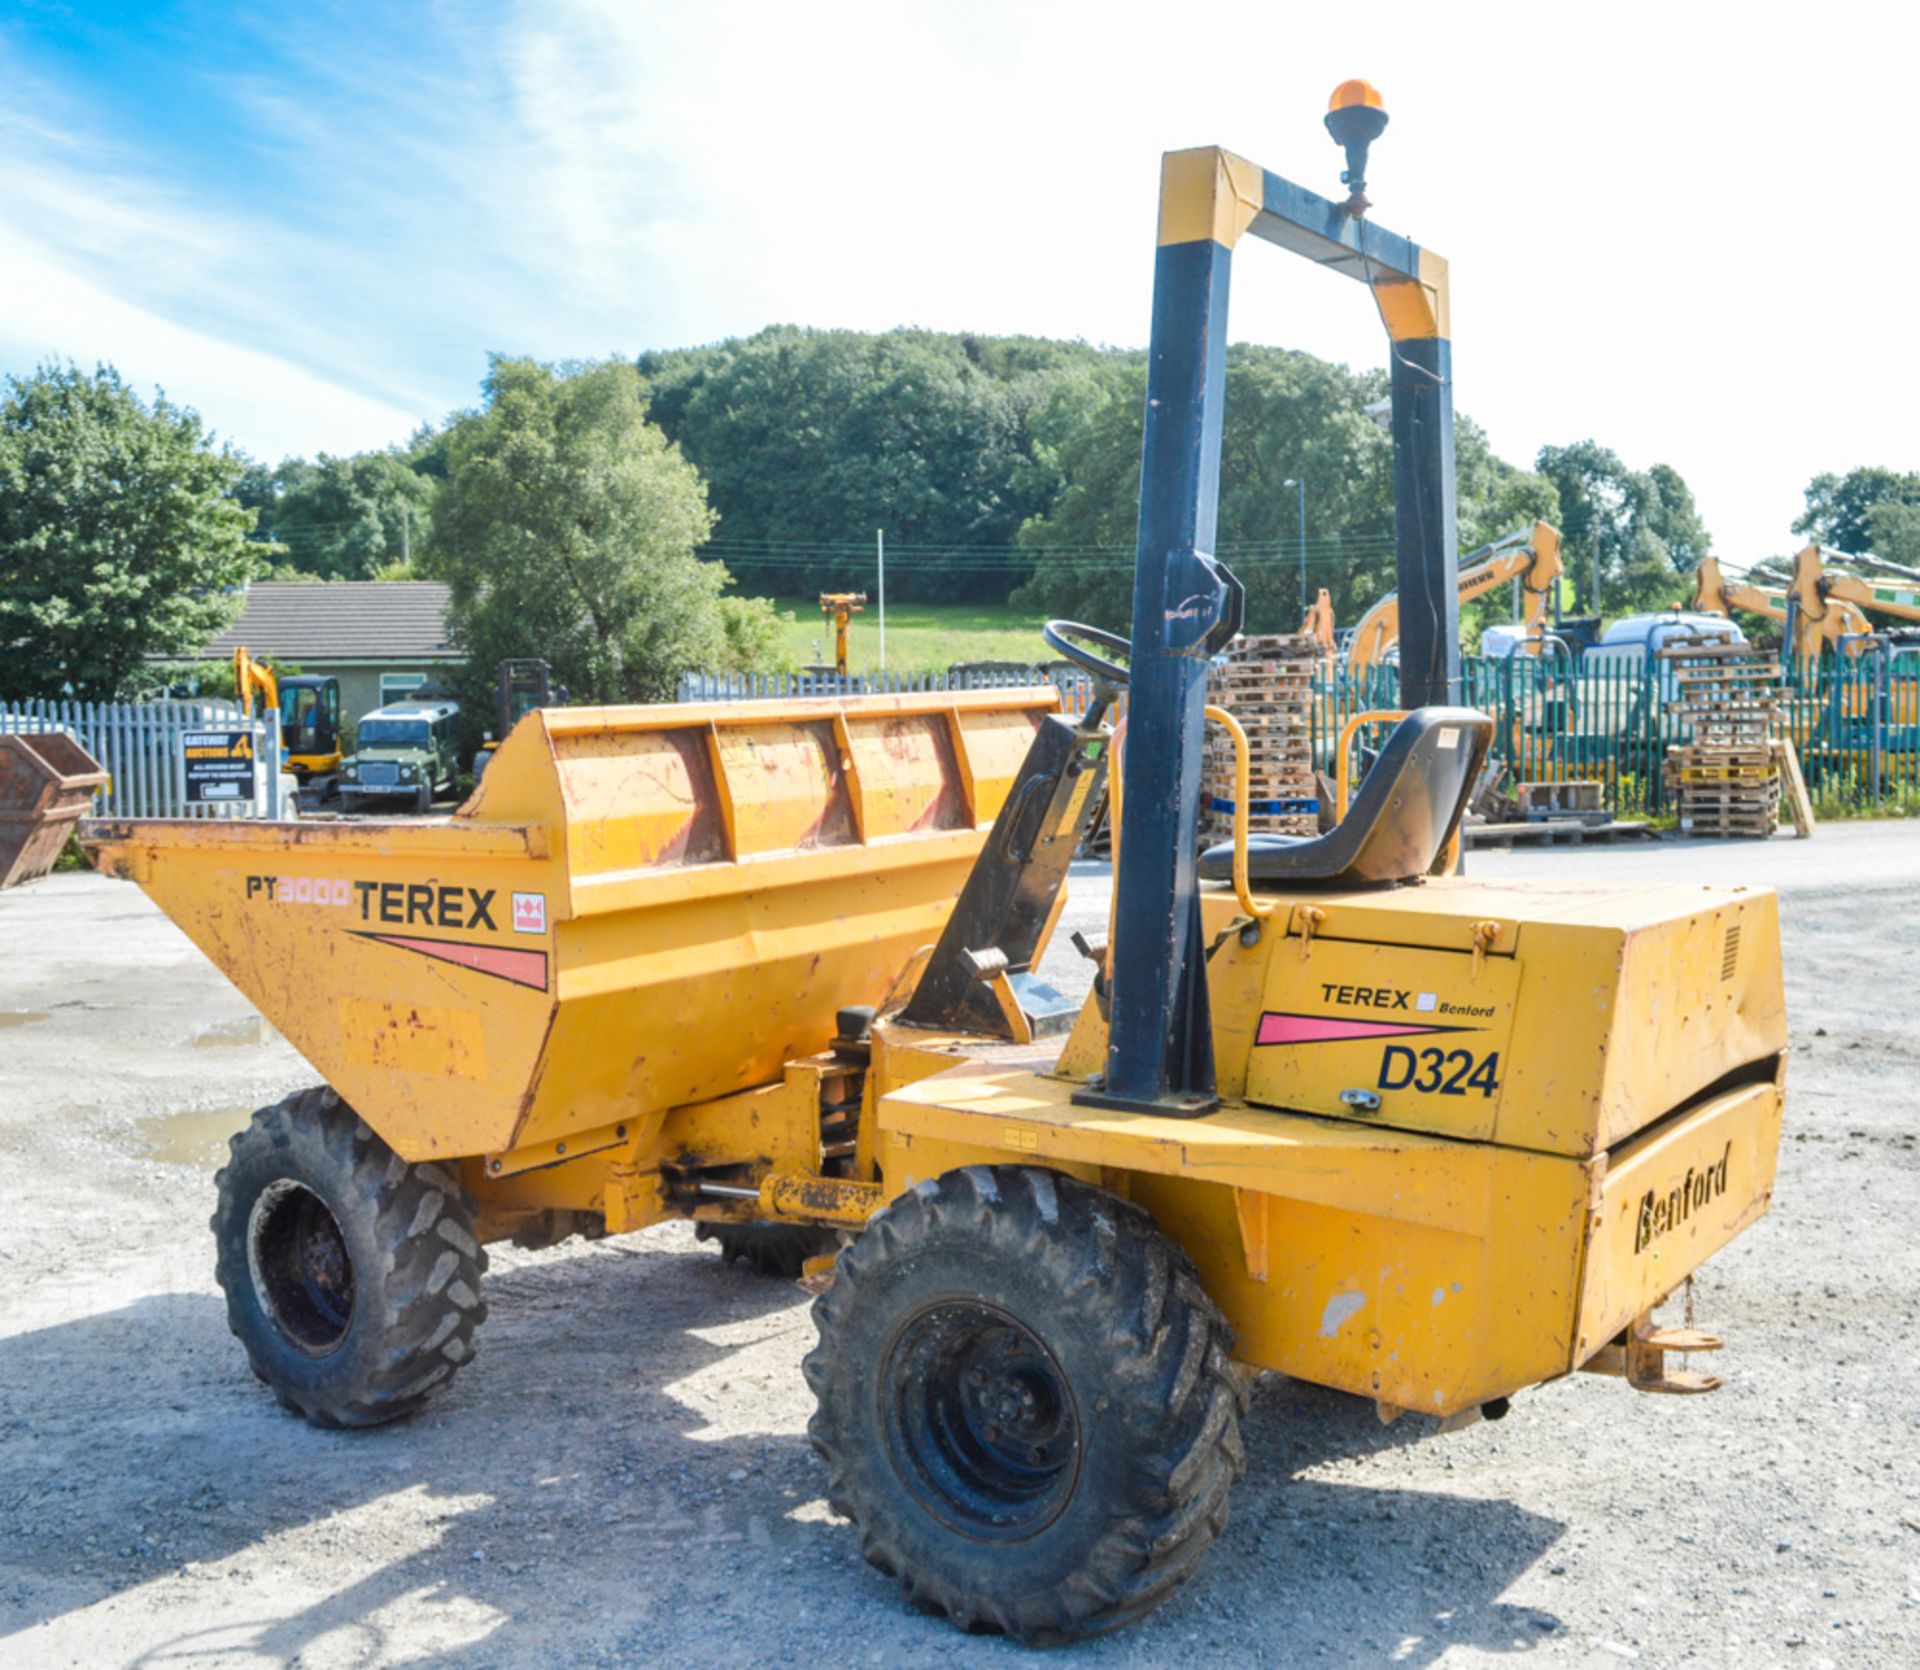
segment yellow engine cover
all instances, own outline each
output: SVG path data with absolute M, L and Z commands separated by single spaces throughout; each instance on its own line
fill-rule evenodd
M 1510 884 L 1453 878 L 1382 892 L 1307 895 L 1280 903 L 1260 944 L 1246 949 L 1231 938 L 1210 964 L 1221 1084 L 1254 1103 L 1574 1157 L 1603 1153 L 1727 1075 L 1785 1050 L 1786 1034 L 1775 897 L 1770 890 L 1727 886 L 1624 887 L 1568 880 Z M 1206 906 L 1211 934 L 1233 920 L 1233 900 L 1209 896 Z

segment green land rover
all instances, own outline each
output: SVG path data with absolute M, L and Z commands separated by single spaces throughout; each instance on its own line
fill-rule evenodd
M 358 723 L 353 754 L 343 762 L 339 790 L 350 803 L 407 799 L 419 813 L 428 812 L 436 795 L 455 786 L 455 743 L 459 708 L 456 703 L 415 701 L 384 706 L 364 716 Z

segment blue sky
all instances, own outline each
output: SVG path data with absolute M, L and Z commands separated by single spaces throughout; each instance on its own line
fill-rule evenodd
M 1920 255 L 1909 78 L 1920 44 L 1919 9 L 1880 4 L 1508 4 L 1122 4 L 555 0 L 417 5 L 10 3 L 0 27 L 0 371 L 26 371 L 45 356 L 111 360 L 135 383 L 197 406 L 221 434 L 258 457 L 383 445 L 473 399 L 490 349 L 572 359 L 715 339 L 777 321 L 879 328 L 900 324 L 1144 341 L 1158 152 L 1218 141 L 1319 189 L 1335 191 L 1338 160 L 1318 121 L 1330 86 L 1357 72 L 1382 85 L 1393 120 L 1371 168 L 1378 217 L 1452 259 L 1458 400 L 1509 458 L 1592 433 L 1639 466 L 1669 461 L 1687 477 L 1729 563 L 1784 550 L 1807 476 L 1870 461 L 1920 469 L 1910 276 Z M 1234 334 L 1365 364 L 1383 360 L 1377 324 L 1354 287 L 1257 251 L 1235 278 Z

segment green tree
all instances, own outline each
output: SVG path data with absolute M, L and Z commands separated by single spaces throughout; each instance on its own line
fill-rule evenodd
M 469 658 L 465 695 L 476 713 L 490 713 L 493 666 L 509 656 L 544 656 L 575 699 L 604 703 L 670 699 L 681 671 L 732 666 L 739 655 L 764 653 L 772 612 L 747 600 L 723 598 L 727 570 L 695 556 L 714 522 L 699 473 L 648 419 L 640 379 L 630 362 L 554 367 L 524 359 L 494 358 L 485 383 L 483 409 L 454 419 L 422 571 L 451 585 L 451 631 Z
M 1565 446 L 1542 448 L 1535 463 L 1539 473 L 1555 484 L 1560 508 L 1564 561 L 1586 610 L 1615 615 L 1670 607 L 1686 592 L 1685 576 L 1710 549 L 1710 540 L 1682 476 L 1666 464 L 1644 472 L 1632 470 L 1613 451 L 1590 439 Z
M 1387 393 L 1379 372 L 1356 373 L 1305 353 L 1240 344 L 1229 349 L 1216 551 L 1248 585 L 1250 630 L 1292 630 L 1300 621 L 1298 489 L 1290 482 L 1306 483 L 1308 595 L 1329 588 L 1338 620 L 1349 624 L 1397 583 L 1390 437 L 1365 409 Z M 1056 378 L 1028 416 L 1035 468 L 1050 470 L 1061 484 L 1048 510 L 1025 523 L 1020 540 L 1038 559 L 1033 578 L 1014 598 L 1020 605 L 1125 631 L 1131 610 L 1146 375 L 1144 355 L 1114 356 Z M 1462 417 L 1456 422 L 1456 473 L 1461 544 L 1470 549 L 1558 511 L 1552 484 L 1496 458 L 1477 425 Z
M 238 486 L 236 497 L 259 512 L 258 537 L 283 549 L 290 578 L 308 576 L 323 579 L 405 578 L 412 548 L 424 535 L 433 484 L 402 451 L 388 449 L 340 457 L 322 454 L 314 462 L 292 458 L 273 468 L 251 466 Z
M 1013 544 L 1022 522 L 1048 505 L 1059 483 L 1032 469 L 1026 414 L 1064 367 L 1098 357 L 1084 345 L 900 330 L 879 334 L 782 327 L 716 347 L 644 355 L 638 364 L 651 389 L 651 413 L 706 477 L 720 521 L 716 545 L 747 582 L 787 594 L 872 584 L 874 530 L 887 532 L 889 594 L 900 600 L 1002 599 L 1027 571 Z
M 1907 566 L 1920 566 L 1920 501 L 1883 500 L 1873 506 L 1868 514 L 1869 548 L 1872 553 Z
M 150 656 L 190 656 L 239 615 L 242 589 L 256 571 L 257 553 L 247 541 L 254 515 L 230 496 L 244 464 L 208 437 L 197 414 L 157 395 L 150 407 L 108 366 L 87 374 L 70 365 L 45 367 L 29 378 L 8 377 L 0 414 L 0 659 L 7 696 L 111 699 L 137 682 Z
M 1793 525 L 1793 531 L 1820 544 L 1845 552 L 1864 553 L 1875 549 L 1874 511 L 1880 505 L 1920 506 L 1920 472 L 1905 473 L 1882 467 L 1861 467 L 1842 474 L 1824 473 L 1813 477 L 1805 490 L 1806 509 Z
M 1137 518 L 1146 373 L 1144 355 L 1097 362 L 1055 382 L 1029 415 L 1035 472 L 1059 484 L 1048 510 L 1029 519 L 1019 531 L 1019 543 L 1037 559 L 1030 579 L 1011 595 L 1015 604 L 1047 615 L 1076 619 L 1124 633 L 1131 614 L 1133 562 L 1132 543 Z

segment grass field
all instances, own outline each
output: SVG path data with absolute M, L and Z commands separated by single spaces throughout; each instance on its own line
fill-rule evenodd
M 1030 661 L 1054 659 L 1039 637 L 1040 617 L 1003 605 L 890 603 L 887 611 L 886 668 L 891 671 L 943 671 L 953 662 L 991 660 Z M 833 627 L 820 613 L 816 599 L 778 599 L 775 606 L 787 617 L 781 640 L 782 663 L 789 668 L 833 659 Z M 852 671 L 879 669 L 879 634 L 877 610 L 872 602 L 852 622 L 850 664 Z

